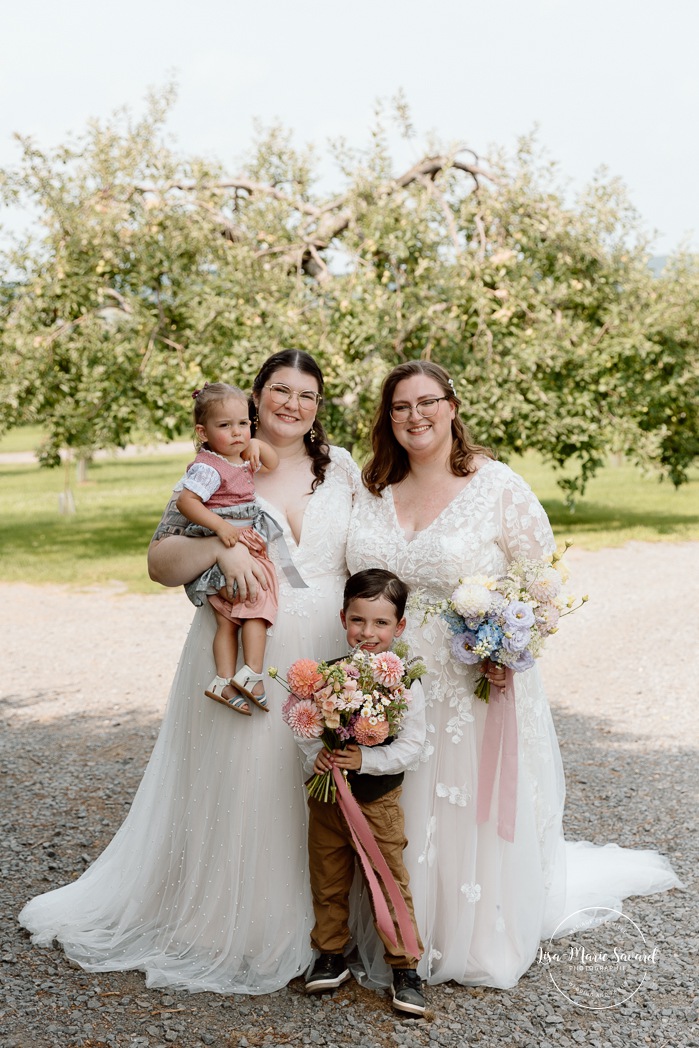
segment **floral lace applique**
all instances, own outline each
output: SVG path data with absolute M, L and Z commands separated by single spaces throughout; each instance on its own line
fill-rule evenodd
M 444 798 L 448 799 L 449 803 L 462 807 L 467 806 L 471 798 L 471 792 L 467 789 L 460 789 L 456 786 L 448 786 L 444 783 L 438 782 L 435 789 L 436 795 L 440 798 Z
M 434 963 L 442 959 L 442 953 L 438 950 L 433 948 L 428 951 L 428 967 L 427 974 L 428 980 L 432 974 L 433 968 Z
M 425 841 L 425 845 L 422 852 L 418 858 L 418 863 L 421 864 L 427 863 L 428 867 L 433 865 L 436 855 L 436 849 L 433 843 L 433 838 L 436 827 L 436 817 L 432 816 L 427 823 Z
M 466 896 L 467 900 L 474 904 L 480 900 L 481 896 L 481 886 L 476 883 L 463 883 L 460 888 L 461 893 Z

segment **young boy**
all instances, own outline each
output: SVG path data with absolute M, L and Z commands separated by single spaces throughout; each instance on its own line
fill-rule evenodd
M 404 770 L 417 760 L 426 737 L 424 693 L 419 679 L 411 687 L 409 704 L 396 737 L 374 747 L 351 745 L 331 753 L 317 740 L 301 740 L 307 774 L 325 772 L 334 766 L 347 773 L 350 786 L 406 903 L 420 944 L 403 856 L 406 843 L 400 796 Z M 319 955 L 305 983 L 309 993 L 333 990 L 351 976 L 343 954 L 349 940 L 349 896 L 355 869 L 355 852 L 350 832 L 338 804 L 309 799 L 309 822 L 308 841 L 310 874 L 315 920 L 310 942 Z M 382 569 L 370 569 L 351 576 L 346 585 L 341 619 L 351 649 L 358 647 L 370 653 L 386 652 L 405 629 L 404 611 L 409 588 L 395 575 Z M 384 957 L 393 972 L 393 1003 L 395 1010 L 421 1016 L 427 1008 L 416 969 L 417 959 L 406 954 L 400 940 L 394 948 L 377 928 L 385 948 Z

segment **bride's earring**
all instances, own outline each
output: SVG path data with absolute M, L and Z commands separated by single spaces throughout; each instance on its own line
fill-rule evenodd
M 253 422 L 253 426 L 254 426 L 256 430 L 259 426 L 259 415 L 256 407 L 255 411 L 252 422 Z
M 314 425 L 310 431 L 310 435 L 309 433 L 311 443 L 315 443 L 318 435 Z

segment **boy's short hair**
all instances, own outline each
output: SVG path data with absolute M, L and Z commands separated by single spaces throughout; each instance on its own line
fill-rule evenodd
M 406 603 L 409 593 L 409 587 L 397 575 L 385 569 L 375 568 L 361 571 L 350 576 L 344 588 L 343 603 L 343 612 L 346 612 L 350 602 L 356 599 L 375 599 L 379 597 L 384 597 L 394 606 L 398 622 L 404 617 Z

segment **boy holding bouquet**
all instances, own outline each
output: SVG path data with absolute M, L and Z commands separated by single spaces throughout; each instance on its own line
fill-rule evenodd
M 404 771 L 417 762 L 425 740 L 425 701 L 421 682 L 413 680 L 397 734 L 381 739 L 387 730 L 384 722 L 372 725 L 366 717 L 352 728 L 352 741 L 344 748 L 328 750 L 319 739 L 297 739 L 304 753 L 306 772 L 321 776 L 335 768 L 346 774 L 354 799 L 359 805 L 405 903 L 418 946 L 422 949 L 415 921 L 408 874 L 402 858 L 406 842 L 400 796 Z M 315 923 L 310 942 L 319 955 L 305 982 L 308 993 L 334 990 L 351 976 L 343 954 L 349 940 L 349 896 L 355 869 L 354 837 L 338 803 L 309 796 L 308 850 Z M 350 649 L 373 655 L 388 652 L 405 628 L 404 611 L 409 589 L 394 573 L 382 569 L 369 569 L 353 575 L 346 584 L 341 618 Z M 426 1006 L 416 968 L 418 958 L 408 953 L 399 936 L 393 946 L 374 922 L 385 949 L 384 957 L 393 972 L 393 1005 L 396 1010 L 422 1016 Z

